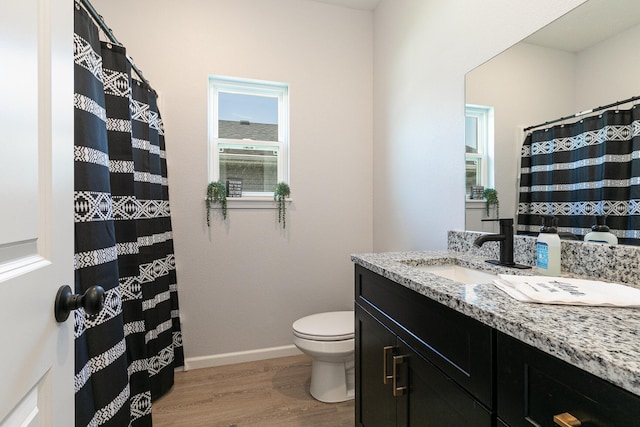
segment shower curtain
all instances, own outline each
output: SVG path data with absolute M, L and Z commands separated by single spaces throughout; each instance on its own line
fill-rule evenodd
M 151 403 L 173 386 L 174 368 L 183 364 L 183 354 L 168 193 L 163 124 L 157 109 L 155 92 L 149 87 L 131 78 L 131 68 L 123 47 L 100 42 L 97 28 L 87 13 L 76 2 L 74 43 L 75 79 L 74 107 L 75 121 L 74 151 L 75 287 L 76 293 L 82 293 L 93 284 L 105 288 L 105 306 L 98 315 L 89 316 L 81 309 L 75 311 L 75 393 L 76 426 L 151 426 Z
M 595 221 L 595 215 L 607 215 L 607 224 L 621 243 L 640 244 L 640 232 L 640 111 L 635 106 L 627 110 L 609 110 L 600 115 L 587 118 L 573 124 L 555 126 L 551 128 L 534 131 L 525 138 L 521 154 L 521 175 L 518 214 L 518 232 L 538 232 L 540 227 L 540 214 L 554 214 L 558 219 L 559 231 L 568 232 L 581 236 L 587 235 Z

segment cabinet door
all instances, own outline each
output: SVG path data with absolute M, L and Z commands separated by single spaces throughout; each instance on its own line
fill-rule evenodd
M 500 333 L 498 337 L 498 373 L 497 377 L 498 385 L 498 416 L 507 424 L 514 427 L 529 427 L 533 425 L 544 427 L 556 427 L 559 423 L 554 422 L 554 416 L 566 413 L 570 414 L 581 422 L 582 427 L 640 426 L 640 398 L 612 384 L 504 334 Z
M 468 393 L 431 363 L 419 355 L 406 343 L 398 337 L 399 346 L 398 355 L 393 358 L 397 377 L 396 385 L 399 389 L 406 387 L 404 394 L 398 398 L 398 426 L 443 427 L 462 427 L 466 426 L 473 427 L 491 426 L 491 413 Z
M 356 422 L 358 426 L 369 427 L 388 427 L 396 425 L 396 401 L 392 392 L 392 385 L 389 379 L 385 380 L 385 376 L 391 375 L 391 352 L 384 353 L 385 347 L 395 348 L 397 337 L 357 304 L 355 308 L 356 318 L 355 336 L 356 340 L 355 350 L 356 364 Z

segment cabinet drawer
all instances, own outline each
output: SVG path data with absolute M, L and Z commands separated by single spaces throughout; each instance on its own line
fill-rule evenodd
M 489 408 L 493 407 L 492 390 L 492 366 L 494 332 L 491 328 L 458 312 L 360 266 L 356 265 L 356 302 L 375 314 L 384 325 L 395 333 L 407 337 L 407 343 L 420 354 L 444 372 Z
M 640 418 L 640 397 L 626 391 L 610 383 L 502 333 L 498 333 L 497 342 L 497 407 L 498 417 L 512 427 L 539 425 L 545 427 L 557 427 L 552 418 L 558 414 L 569 413 L 579 420 L 582 427 L 605 427 L 638 425 Z

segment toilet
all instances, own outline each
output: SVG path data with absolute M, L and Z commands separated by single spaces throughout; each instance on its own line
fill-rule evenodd
M 312 357 L 312 370 L 310 392 L 315 399 L 328 403 L 340 402 L 353 399 L 355 394 L 354 334 L 354 311 L 337 311 L 310 315 L 297 320 L 292 324 L 293 334 L 293 342 L 302 352 Z

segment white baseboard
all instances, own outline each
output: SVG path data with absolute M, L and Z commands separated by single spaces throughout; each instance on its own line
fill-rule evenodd
M 228 353 L 205 356 L 193 357 L 185 358 L 184 367 L 184 371 L 240 363 L 282 357 L 298 355 L 302 353 L 294 344 L 283 346 Z

